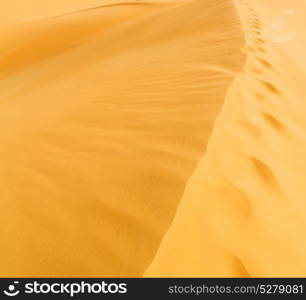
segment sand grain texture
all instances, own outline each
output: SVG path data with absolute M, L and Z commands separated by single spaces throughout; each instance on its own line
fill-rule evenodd
M 43 13 L 9 25 L 0 60 L 1 90 L 1 194 L 2 209 L 1 256 L 6 258 L 2 261 L 1 276 L 141 276 L 155 253 L 164 234 L 172 220 L 187 180 L 204 151 L 215 118 L 220 109 L 229 84 L 233 79 L 233 75 L 241 66 L 239 50 L 243 42 L 234 8 L 225 0 L 215 6 L 214 1 L 109 1 L 100 1 L 101 5 L 83 8 L 71 3 L 70 12 L 64 4 L 62 13 L 56 3 L 53 4 L 57 15 L 42 17 Z M 220 14 L 224 23 L 217 23 Z
M 285 46 L 272 43 L 262 36 L 263 23 L 269 21 L 264 1 L 260 1 L 253 7 L 250 1 L 213 0 L 129 1 L 102 0 L 82 1 L 15 1 L 1 2 L 0 77 L 0 137 L 2 142 L 0 168 L 0 238 L 1 276 L 71 277 L 210 276 L 305 276 L 306 265 L 304 178 L 306 170 L 304 155 L 306 148 L 304 111 L 305 101 L 305 70 L 292 57 L 299 45 L 296 39 Z
M 228 92 L 222 110 L 214 124 L 214 128 L 206 153 L 199 162 L 195 171 L 189 180 L 174 220 L 162 243 L 154 260 L 145 276 L 254 277 L 304 277 L 306 273 L 305 207 L 303 179 L 306 171 L 304 162 L 305 144 L 305 122 L 303 117 L 305 108 L 305 73 L 297 68 L 291 56 L 295 54 L 291 45 L 278 44 L 263 37 L 264 28 L 260 16 L 252 6 L 251 1 L 236 1 L 237 7 L 245 34 L 246 44 L 242 49 L 247 55 L 244 71 L 236 77 Z M 259 11 L 264 10 L 264 2 L 257 3 Z M 278 7 L 279 3 L 274 2 L 274 8 Z M 295 40 L 287 42 L 294 44 Z

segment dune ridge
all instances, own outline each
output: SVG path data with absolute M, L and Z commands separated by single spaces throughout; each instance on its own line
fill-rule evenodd
M 0 76 L 0 135 L 2 143 L 0 168 L 1 230 L 0 238 L 1 276 L 60 277 L 142 276 L 155 254 L 166 231 L 171 224 L 187 181 L 204 152 L 215 119 L 223 103 L 227 90 L 235 75 L 241 71 L 245 56 L 239 51 L 244 41 L 236 11 L 230 0 L 140 1 L 132 5 L 118 4 L 94 9 L 80 7 L 80 1 L 53 1 L 54 8 L 35 14 L 31 12 L 28 19 L 16 20 L 6 26 L 5 38 L 1 39 Z M 37 0 L 30 0 L 27 5 L 35 7 Z
M 246 44 L 242 50 L 248 55 L 243 72 L 237 75 L 226 96 L 225 102 L 217 119 L 205 154 L 198 164 L 188 183 L 174 220 L 162 243 L 151 265 L 145 275 L 153 276 L 246 277 L 304 277 L 306 268 L 305 215 L 305 188 L 303 182 L 306 170 L 303 158 L 305 151 L 305 121 L 303 114 L 305 107 L 305 73 L 294 64 L 292 58 L 282 51 L 282 47 L 263 37 L 262 21 L 250 1 L 236 0 L 236 4 L 245 34 Z
M 299 50 L 306 41 L 298 35 L 305 21 L 298 14 L 293 22 L 297 28 L 295 38 L 282 44 L 270 38 L 266 27 L 271 21 L 271 12 L 282 6 L 301 7 L 288 0 L 253 1 L 245 0 L 91 0 L 90 4 L 81 0 L 11 0 L 0 3 L 0 137 L 1 141 L 0 156 L 0 253 L 1 277 L 286 277 L 306 276 L 306 221 L 305 184 L 306 121 L 304 116 L 306 95 L 305 62 Z

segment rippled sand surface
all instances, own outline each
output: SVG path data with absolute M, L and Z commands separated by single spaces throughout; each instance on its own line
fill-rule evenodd
M 304 23 L 300 5 L 286 0 L 272 2 L 239 0 L 104 1 L 100 0 L 26 1 L 15 0 L 1 2 L 0 75 L 0 202 L 0 238 L 1 276 L 83 277 L 90 276 L 128 277 L 153 276 L 306 276 L 306 210 L 304 177 L 306 173 L 305 71 L 306 62 L 296 55 L 306 44 L 301 37 Z M 290 9 L 298 15 L 292 25 L 297 32 L 285 41 L 275 42 L 276 33 L 269 31 L 268 25 L 276 10 Z

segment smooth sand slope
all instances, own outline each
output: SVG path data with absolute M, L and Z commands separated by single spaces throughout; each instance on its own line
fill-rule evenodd
M 306 107 L 305 14 L 305 2 L 297 0 L 173 0 L 169 1 L 61 0 L 5 0 L 0 3 L 0 137 L 1 141 L 0 154 L 0 276 L 171 276 L 239 276 L 306 276 L 306 159 Z M 287 28 L 281 21 L 288 18 Z
M 306 93 L 305 58 L 302 54 L 305 49 L 305 44 L 301 36 L 305 34 L 305 27 L 300 26 L 306 6 L 299 1 L 258 1 L 253 5 L 253 1 L 236 1 L 247 43 L 243 49 L 247 54 L 247 60 L 242 73 L 236 77 L 227 94 L 222 110 L 215 123 L 213 132 L 206 152 L 189 181 L 174 220 L 162 243 L 154 260 L 145 276 L 264 276 L 306 276 L 306 188 L 304 180 L 306 175 L 306 128 L 305 113 Z M 284 37 L 292 28 L 284 28 L 284 32 L 274 32 L 262 24 L 271 24 L 272 20 L 271 16 L 280 8 L 295 9 L 297 14 L 294 22 L 297 35 L 280 43 L 275 42 L 276 38 Z
M 240 50 L 245 42 L 235 7 L 230 0 L 124 1 L 49 1 L 45 0 L 11 1 L 1 1 L 0 80 L 0 199 L 1 203 L 0 218 L 0 276 L 142 276 L 158 250 L 160 243 L 169 227 L 171 232 L 178 225 L 172 221 L 188 180 L 199 160 L 204 154 L 214 121 L 222 106 L 229 86 L 244 64 L 245 56 Z M 159 261 L 158 256 L 148 274 L 197 275 L 201 272 L 189 272 L 184 262 L 179 262 L 186 271 L 180 272 Z M 173 260 L 181 259 L 182 244 L 178 241 L 171 243 L 164 241 L 162 246 L 170 249 Z M 204 217 L 208 213 L 202 192 L 189 203 L 195 208 L 194 201 L 204 201 L 198 212 Z M 188 213 L 187 235 L 190 227 L 202 231 L 202 225 Z M 205 259 L 206 245 L 190 244 L 191 249 L 199 249 Z M 230 145 L 225 142 L 219 151 L 230 151 Z M 180 210 L 189 196 L 186 192 Z M 210 275 L 205 267 L 202 274 Z

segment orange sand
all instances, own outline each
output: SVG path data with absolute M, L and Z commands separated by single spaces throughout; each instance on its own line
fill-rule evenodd
M 301 5 L 288 0 L 265 2 L 218 0 L 144 0 L 140 1 L 90 0 L 47 0 L 7 1 L 0 4 L 1 33 L 0 48 L 0 135 L 2 143 L 0 177 L 0 238 L 1 276 L 21 276 L 54 277 L 119 276 L 306 276 L 306 203 L 304 198 L 306 167 L 305 75 L 306 63 L 301 54 L 306 45 L 302 32 L 304 21 Z M 264 33 L 276 9 L 293 8 L 299 13 L 291 25 L 298 32 L 286 42 L 274 43 Z

